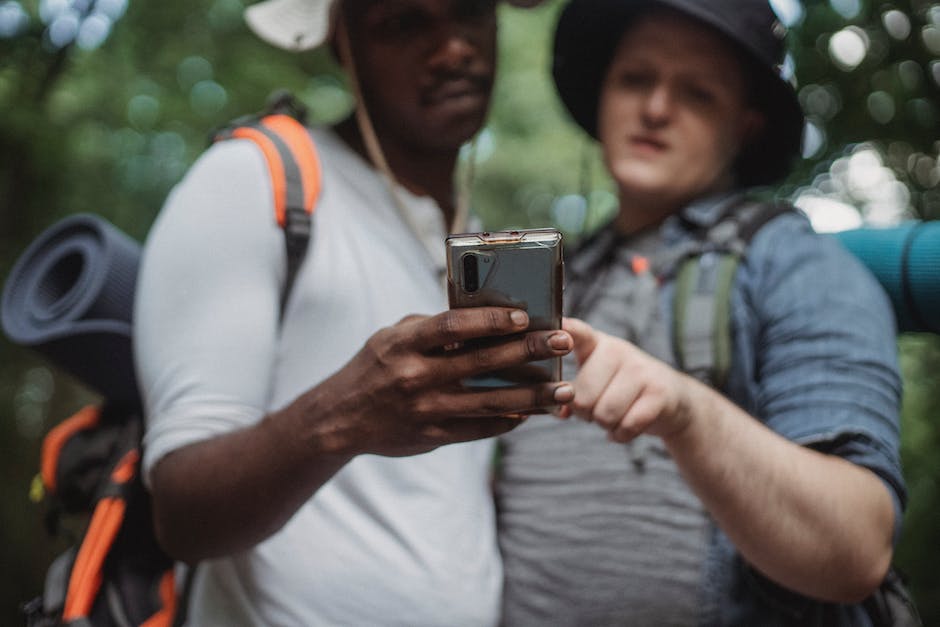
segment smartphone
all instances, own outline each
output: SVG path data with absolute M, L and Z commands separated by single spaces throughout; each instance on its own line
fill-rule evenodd
M 563 274 L 562 234 L 556 229 L 542 228 L 519 230 L 456 234 L 448 236 L 445 243 L 447 258 L 448 293 L 451 309 L 484 306 L 516 307 L 529 313 L 529 330 L 560 329 L 562 320 Z M 466 387 L 496 387 L 561 380 L 561 357 L 533 362 L 510 370 L 490 373 L 465 381 Z M 483 344 L 489 340 L 476 341 Z

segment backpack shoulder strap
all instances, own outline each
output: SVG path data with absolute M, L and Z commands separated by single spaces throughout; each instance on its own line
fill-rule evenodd
M 272 184 L 275 219 L 284 231 L 287 256 L 287 269 L 285 285 L 281 299 L 281 312 L 282 316 L 310 239 L 313 213 L 321 191 L 322 183 L 321 165 L 316 147 L 305 123 L 306 109 L 287 92 L 277 92 L 269 100 L 267 107 L 260 114 L 239 118 L 226 127 L 213 133 L 212 142 L 233 138 L 247 139 L 255 143 L 264 157 Z
M 725 387 L 731 366 L 732 348 L 731 297 L 735 274 L 748 246 L 761 227 L 779 215 L 793 210 L 789 204 L 746 201 L 740 203 L 714 224 L 697 234 L 697 243 L 692 252 L 679 262 L 676 271 L 675 292 L 673 300 L 673 343 L 677 366 L 682 370 L 719 389 Z

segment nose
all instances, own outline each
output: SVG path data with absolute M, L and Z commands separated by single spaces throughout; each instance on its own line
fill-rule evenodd
M 671 118 L 673 114 L 674 98 L 671 90 L 667 84 L 657 83 L 649 89 L 643 102 L 643 116 L 646 123 L 652 126 L 660 126 L 668 122 Z
M 459 70 L 468 67 L 478 53 L 478 49 L 468 36 L 459 29 L 447 29 L 441 35 L 429 59 L 429 64 L 432 68 L 447 71 Z

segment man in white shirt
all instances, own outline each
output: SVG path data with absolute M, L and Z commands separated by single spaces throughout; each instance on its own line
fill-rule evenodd
M 284 235 L 272 218 L 270 182 L 261 154 L 250 142 L 229 139 L 208 150 L 172 194 L 147 239 L 135 305 L 135 349 L 148 419 L 143 470 L 153 494 L 157 535 L 170 554 L 183 562 L 198 562 L 188 603 L 189 625 L 485 625 L 497 622 L 502 578 L 488 478 L 493 436 L 515 427 L 519 414 L 572 399 L 571 385 L 554 383 L 483 392 L 463 390 L 458 381 L 470 375 L 567 353 L 572 339 L 564 332 L 525 333 L 525 312 L 496 308 L 445 312 L 443 239 L 449 230 L 460 229 L 452 177 L 459 149 L 481 126 L 488 107 L 495 62 L 495 0 L 343 0 L 269 0 L 249 8 L 247 18 L 255 33 L 284 48 L 307 49 L 328 40 L 360 89 L 357 119 L 312 132 L 323 166 L 323 191 L 318 201 L 310 247 L 281 320 L 279 301 L 285 273 Z M 444 349 L 483 335 L 507 337 L 486 349 Z

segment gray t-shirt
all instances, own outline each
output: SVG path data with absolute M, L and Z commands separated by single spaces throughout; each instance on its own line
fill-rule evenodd
M 509 627 L 536 625 L 591 625 L 677 626 L 698 624 L 701 601 L 702 557 L 706 550 L 709 524 L 702 506 L 683 481 L 660 439 L 644 435 L 627 445 L 609 442 L 603 429 L 576 419 L 565 421 L 539 415 L 501 438 L 502 450 L 498 488 L 500 539 L 506 576 L 503 623 Z M 656 243 L 656 232 L 627 243 L 614 244 L 613 257 L 588 279 L 577 276 L 577 267 L 569 263 L 570 280 L 590 283 L 584 295 L 591 307 L 577 314 L 602 332 L 630 339 L 651 354 L 669 361 L 654 279 L 648 272 L 635 276 L 631 262 L 634 255 L 647 254 Z M 564 379 L 573 380 L 578 369 L 573 359 L 564 360 Z

